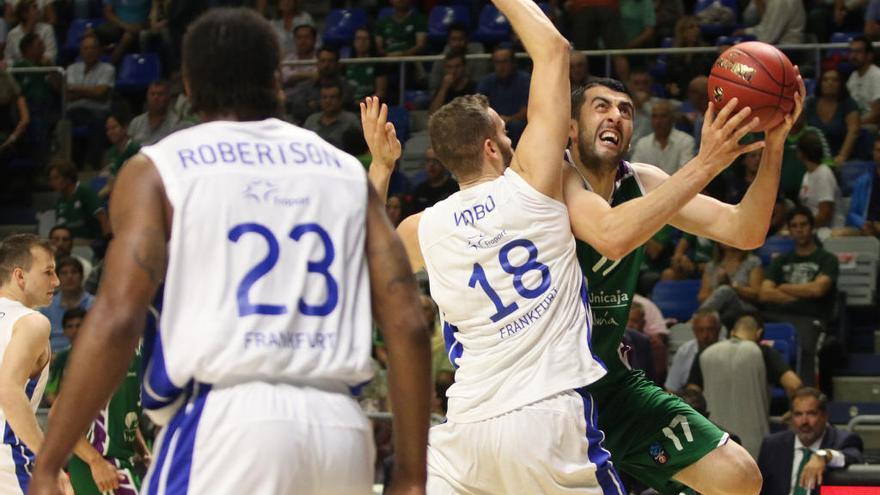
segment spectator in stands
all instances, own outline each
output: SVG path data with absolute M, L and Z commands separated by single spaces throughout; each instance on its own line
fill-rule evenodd
M 507 132 L 515 146 L 526 124 L 526 113 L 529 93 L 530 75 L 516 68 L 513 49 L 506 45 L 500 45 L 493 50 L 492 59 L 494 73 L 487 76 L 480 81 L 477 86 L 477 92 L 486 96 L 489 100 L 490 106 L 497 112 L 506 125 Z
M 113 186 L 120 170 L 127 160 L 139 152 L 141 146 L 139 142 L 131 137 L 129 131 L 130 127 L 127 113 L 122 111 L 109 115 L 106 121 L 106 134 L 111 146 L 107 151 L 105 161 L 108 178 L 107 185 L 98 192 L 99 198 L 106 200 L 112 191 Z
M 57 22 L 57 18 L 55 6 L 56 0 L 37 0 L 36 3 L 38 10 L 39 20 L 54 26 Z M 21 18 L 16 9 L 22 0 L 5 0 L 4 13 L 5 20 L 9 25 L 13 25 L 17 22 L 21 22 Z
M 377 96 L 383 100 L 387 97 L 388 87 L 388 70 L 384 64 L 360 64 L 347 64 L 345 71 L 345 76 L 349 84 L 353 89 L 353 97 L 355 101 L 361 101 L 368 96 Z M 355 31 L 351 51 L 351 58 L 360 58 L 375 57 L 379 54 L 375 49 L 371 32 L 366 28 L 360 28 Z
M 590 74 L 588 58 L 586 56 L 583 52 L 573 50 L 570 55 L 570 70 L 569 75 L 571 87 L 574 89 L 585 85 L 595 78 Z
M 687 233 L 683 233 L 674 250 L 670 263 L 670 267 L 665 270 L 661 276 L 661 280 L 684 280 L 702 278 L 704 266 L 712 260 L 714 249 L 714 242 L 707 238 L 700 237 Z
M 730 338 L 710 346 L 701 352 L 694 361 L 688 381 L 688 388 L 692 388 L 703 392 L 714 421 L 738 435 L 743 445 L 753 457 L 757 457 L 762 439 L 769 433 L 769 385 L 781 386 L 790 397 L 802 384 L 800 378 L 792 371 L 782 355 L 771 347 L 759 344 L 763 330 L 763 324 L 756 316 L 748 315 L 740 318 L 731 331 Z M 748 407 L 730 407 L 734 404 L 744 404 Z
M 56 224 L 66 226 L 70 229 L 75 239 L 94 240 L 110 234 L 110 227 L 108 217 L 95 192 L 86 185 L 79 182 L 77 171 L 73 163 L 63 160 L 57 160 L 49 166 L 48 178 L 50 187 L 60 195 L 55 207 L 56 219 Z
M 649 299 L 636 292 L 633 296 L 633 302 L 638 304 L 643 308 L 645 324 L 643 331 L 650 336 L 667 336 L 669 332 L 666 326 L 665 320 L 658 306 Z
M 173 41 L 169 26 L 168 13 L 171 0 L 151 0 L 151 4 L 147 27 L 139 33 L 139 43 L 143 52 L 155 52 L 159 54 L 163 73 L 168 74 L 177 69 L 179 65 L 178 54 L 173 51 Z
M 56 381 L 53 371 L 57 370 L 59 365 L 66 364 L 67 353 L 63 351 L 52 354 L 50 369 L 50 376 L 45 388 L 44 399 L 46 405 L 51 406 L 57 398 L 60 381 L 60 376 Z M 62 328 L 65 336 L 71 341 L 78 331 L 86 314 L 86 310 L 82 309 L 78 307 L 74 307 L 65 311 L 62 318 Z M 63 356 L 61 362 L 59 362 L 59 356 Z
M 570 34 L 574 47 L 578 50 L 597 50 L 601 39 L 602 46 L 607 49 L 616 49 L 623 48 L 625 43 L 622 26 L 619 2 L 614 0 L 570 0 L 565 2 L 565 9 L 570 20 Z M 615 56 L 614 61 L 614 66 L 619 80 L 627 80 L 629 75 L 629 64 L 626 56 Z
M 295 49 L 288 52 L 282 60 L 281 77 L 282 83 L 285 88 L 291 88 L 302 82 L 313 80 L 318 76 L 318 66 L 314 64 L 294 65 L 284 65 L 288 62 L 314 60 L 317 56 L 316 48 L 317 36 L 317 32 L 315 28 L 312 24 L 303 24 L 294 26 L 293 35 L 295 39 Z
M 737 319 L 744 314 L 756 312 L 759 293 L 764 274 L 762 263 L 758 257 L 745 251 L 720 243 L 715 243 L 712 260 L 705 266 L 698 298 L 702 309 L 716 310 L 721 316 L 722 323 L 731 328 Z
M 867 37 L 861 35 L 852 39 L 849 44 L 849 61 L 855 69 L 850 75 L 847 81 L 846 86 L 853 99 L 859 104 L 861 111 L 861 124 L 880 124 L 880 68 L 874 64 L 874 56 L 872 44 Z
M 449 26 L 446 45 L 443 50 L 442 55 L 455 51 L 463 51 L 469 55 L 481 54 L 485 53 L 482 43 L 476 42 L 470 42 L 468 38 L 468 29 L 466 25 L 459 23 L 454 23 Z M 484 77 L 489 73 L 488 63 L 484 60 L 471 60 L 466 62 L 466 69 L 470 80 L 474 81 L 478 81 Z M 435 62 L 430 73 L 429 86 L 430 90 L 436 90 L 440 85 L 445 74 L 443 64 Z
M 73 246 L 73 236 L 71 230 L 65 226 L 56 225 L 52 227 L 49 233 L 49 239 L 55 251 L 56 267 L 59 265 L 61 260 L 68 257 L 74 258 L 80 262 L 83 267 L 83 276 L 85 280 L 90 275 L 92 268 L 92 261 L 81 256 L 73 254 L 72 250 Z
M 873 153 L 874 169 L 865 173 L 858 178 L 854 185 L 845 227 L 836 230 L 831 234 L 836 237 L 845 236 L 880 236 L 880 139 L 876 139 L 873 145 Z
M 39 311 L 48 318 L 51 324 L 50 344 L 53 354 L 70 346 L 70 340 L 64 335 L 62 321 L 65 311 L 72 308 L 89 309 L 94 301 L 94 296 L 83 289 L 84 271 L 82 264 L 77 259 L 69 257 L 61 260 L 56 267 L 60 283 L 59 289 L 48 306 Z
M 176 115 L 170 111 L 170 89 L 168 81 L 160 80 L 151 83 L 147 89 L 146 102 L 147 111 L 135 117 L 131 122 L 128 128 L 128 133 L 135 142 L 144 145 L 150 145 L 155 143 L 174 132 L 178 123 Z
M 735 160 L 733 165 L 729 168 L 726 174 L 721 174 L 716 180 L 720 179 L 725 181 L 726 192 L 725 201 L 731 204 L 737 204 L 743 199 L 746 193 L 756 178 L 759 168 L 763 150 L 759 149 L 741 155 Z
M 395 228 L 398 226 L 403 219 L 403 199 L 401 195 L 393 195 L 388 197 L 386 204 L 386 213 L 390 221 Z
M 659 379 L 655 367 L 655 358 L 654 351 L 650 337 L 644 333 L 645 320 L 644 315 L 644 310 L 640 304 L 634 302 L 631 307 L 626 329 L 623 339 L 623 344 L 628 347 L 626 354 L 627 361 L 632 369 L 642 370 L 647 378 L 657 383 Z M 667 358 L 664 354 L 663 359 Z
M 656 29 L 656 39 L 662 40 L 675 35 L 675 28 L 677 21 L 685 15 L 685 9 L 683 0 L 656 0 L 655 5 Z
M 302 81 L 287 92 L 287 104 L 292 121 L 296 123 L 304 122 L 308 116 L 320 110 L 321 94 L 321 89 L 326 86 L 339 86 L 342 90 L 342 108 L 346 110 L 354 108 L 353 94 L 354 90 L 345 78 L 342 72 L 342 68 L 339 62 L 339 50 L 324 45 L 318 52 L 317 65 L 317 78 Z
M 424 15 L 415 8 L 411 8 L 411 0 L 390 0 L 394 12 L 389 16 L 378 21 L 375 28 L 376 36 L 376 44 L 379 52 L 385 56 L 393 57 L 417 55 L 421 54 L 427 47 L 427 20 Z
M 30 137 L 30 141 L 40 145 L 31 148 L 34 157 L 39 163 L 43 163 L 49 152 L 49 147 L 44 145 L 51 140 L 51 134 L 60 114 L 60 99 L 61 79 L 59 73 L 25 73 L 15 75 L 24 97 L 29 111 L 30 121 L 27 131 Z M 13 64 L 13 68 L 27 68 L 42 67 L 46 62 L 44 55 L 45 45 L 41 38 L 35 33 L 29 33 L 24 36 L 19 44 L 22 56 L 21 60 Z
M 342 109 L 342 87 L 337 84 L 327 84 L 320 89 L 320 111 L 309 116 L 304 123 L 303 127 L 316 133 L 331 144 L 350 153 L 354 151 L 345 148 L 345 135 L 349 132 L 361 133 L 360 120 L 354 113 Z
M 451 176 L 444 166 L 436 157 L 433 148 L 429 147 L 425 152 L 425 156 L 424 169 L 426 178 L 425 181 L 417 185 L 413 191 L 413 205 L 416 213 L 428 208 L 448 197 L 459 190 L 458 184 Z
M 717 311 L 710 309 L 700 309 L 694 313 L 690 323 L 695 339 L 688 340 L 677 349 L 671 363 L 664 387 L 671 392 L 681 391 L 688 383 L 688 379 L 696 356 L 711 345 L 719 341 L 722 327 L 720 316 Z
M 294 29 L 299 26 L 309 25 L 314 26 L 315 24 L 311 15 L 301 9 L 299 0 L 277 0 L 277 18 L 270 21 L 278 36 L 282 58 L 296 49 L 297 44 L 294 38 Z
M 833 17 L 835 31 L 842 32 L 853 32 L 861 30 L 864 25 L 866 0 L 833 0 L 834 9 L 834 19 Z
M 459 96 L 474 94 L 476 91 L 476 86 L 475 81 L 471 80 L 466 69 L 465 52 L 456 50 L 447 52 L 443 60 L 444 74 L 441 84 L 434 93 L 429 109 L 429 113 L 432 114 L 438 110 L 442 106 Z
M 627 328 L 633 328 L 646 335 L 649 339 L 653 361 L 654 375 L 652 379 L 660 386 L 665 382 L 668 370 L 668 348 L 667 344 L 669 333 L 660 309 L 651 301 L 635 292 L 633 296 L 633 301 L 628 318 Z
M 108 21 L 95 28 L 98 36 L 105 45 L 113 45 L 111 60 L 112 64 L 118 64 L 124 54 L 136 48 L 140 38 L 140 32 L 148 27 L 150 10 L 150 0 L 103 0 L 104 10 L 104 19 Z
M 828 398 L 816 388 L 805 387 L 796 391 L 791 398 L 791 429 L 770 435 L 763 439 L 758 458 L 758 465 L 763 478 L 762 495 L 772 495 L 793 493 L 806 495 L 812 489 L 818 487 L 823 476 L 829 469 L 839 469 L 850 465 L 864 463 L 862 439 L 856 434 L 839 429 L 828 423 L 827 408 Z
M 633 131 L 630 143 L 636 143 L 642 138 L 648 135 L 652 132 L 652 124 L 651 113 L 653 104 L 662 100 L 654 95 L 652 85 L 652 77 L 648 71 L 643 68 L 635 67 L 630 71 L 626 86 L 632 96 L 632 100 L 634 108 L 634 113 L 632 121 Z
M 684 92 L 690 83 L 695 77 L 708 75 L 716 55 L 710 53 L 688 53 L 690 54 L 670 55 L 667 67 L 667 91 L 671 97 L 682 98 L 686 96 Z M 679 19 L 675 26 L 675 35 L 673 41 L 673 48 L 692 48 L 708 46 L 702 37 L 699 24 L 697 18 L 693 16 L 684 16 Z
M 708 107 L 708 78 L 704 75 L 696 75 L 687 85 L 687 89 L 686 98 L 680 109 L 681 116 L 679 122 L 683 123 L 685 128 L 689 130 L 695 142 L 695 150 L 699 150 L 701 139 L 703 122 L 705 113 Z
M 669 267 L 672 252 L 674 249 L 672 235 L 675 229 L 667 224 L 645 243 L 645 256 L 640 270 L 639 279 L 637 292 L 644 294 L 650 294 L 653 287 L 660 279 L 663 271 Z
M 823 73 L 814 95 L 807 98 L 804 103 L 804 113 L 808 125 L 820 129 L 826 137 L 834 158 L 834 165 L 840 166 L 850 158 L 854 149 L 860 126 L 860 115 L 858 105 L 850 96 L 847 89 L 843 84 L 840 72 L 836 69 L 829 69 Z
M 863 31 L 865 35 L 869 40 L 874 41 L 880 40 L 880 0 L 870 0 L 866 9 Z
M 74 126 L 83 126 L 88 128 L 88 137 L 82 160 L 88 167 L 95 168 L 100 159 L 100 154 L 104 147 L 103 131 L 105 119 L 110 109 L 110 98 L 116 75 L 113 65 L 99 61 L 100 47 L 97 37 L 87 34 L 80 43 L 80 52 L 81 60 L 70 65 L 67 70 L 67 108 L 68 116 Z
M 57 44 L 52 26 L 40 21 L 40 13 L 35 0 L 20 0 L 15 10 L 20 23 L 7 34 L 4 56 L 7 63 L 11 64 L 19 62 L 23 59 L 20 46 L 21 41 L 24 36 L 31 33 L 37 34 L 43 42 L 45 48 L 41 65 L 53 65 L 57 55 Z
M 671 175 L 695 156 L 695 145 L 693 137 L 673 127 L 675 118 L 672 106 L 667 99 L 653 103 L 651 110 L 651 124 L 653 132 L 637 141 L 632 157 L 632 161 L 636 162 L 653 163 Z
M 802 44 L 806 25 L 806 12 L 802 0 L 774 0 L 766 2 L 758 2 L 764 7 L 757 9 L 761 20 L 756 26 L 746 28 L 734 34 L 754 35 L 759 41 L 772 44 Z
M 802 135 L 809 133 L 815 134 L 822 144 L 822 163 L 828 165 L 834 164 L 829 144 L 822 130 L 811 125 L 807 125 L 805 113 L 801 113 L 786 139 L 786 145 L 783 155 L 782 168 L 780 180 L 780 188 L 785 197 L 791 200 L 796 200 L 800 192 L 804 174 L 806 170 L 804 164 L 798 157 L 798 142 Z
M 763 316 L 770 321 L 790 322 L 796 328 L 800 345 L 801 377 L 806 384 L 813 384 L 815 377 L 815 359 L 819 334 L 824 328 L 833 311 L 839 267 L 837 257 L 817 245 L 814 235 L 814 217 L 809 208 L 798 206 L 790 212 L 787 221 L 788 230 L 796 245 L 792 252 L 782 254 L 773 259 L 766 271 L 758 299 L 764 306 Z
M 8 71 L 0 69 L 0 164 L 7 161 L 12 157 L 21 155 L 27 152 L 27 142 L 23 138 L 30 123 L 30 112 L 25 98 L 18 83 Z
M 624 48 L 631 49 L 650 47 L 654 45 L 654 41 L 656 20 L 655 5 L 653 0 L 620 0 L 620 4 L 621 26 L 623 30 L 624 42 Z
M 822 164 L 822 156 L 823 152 L 821 140 L 813 132 L 802 135 L 798 142 L 798 157 L 804 165 L 806 170 L 799 195 L 799 202 L 810 209 L 815 219 L 815 230 L 820 239 L 826 239 L 830 234 L 831 228 L 843 226 L 844 211 L 836 205 L 841 204 L 841 193 L 834 174 L 829 167 Z

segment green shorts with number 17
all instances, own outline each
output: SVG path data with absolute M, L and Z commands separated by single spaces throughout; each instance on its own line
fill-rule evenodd
M 727 441 L 728 435 L 676 396 L 668 393 L 643 376 L 643 371 L 613 370 L 604 378 L 587 388 L 595 400 L 598 410 L 598 423 L 606 437 L 605 446 L 610 452 L 615 467 L 664 494 L 677 493 L 681 486 L 672 479 L 675 474 L 698 461 L 704 456 Z

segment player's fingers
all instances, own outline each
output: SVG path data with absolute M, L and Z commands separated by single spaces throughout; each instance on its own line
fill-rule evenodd
M 747 134 L 751 132 L 760 124 L 760 120 L 758 117 L 754 117 L 748 122 L 737 129 L 734 133 L 732 137 L 737 143 Z
M 722 129 L 725 134 L 729 135 L 735 132 L 745 120 L 751 113 L 751 107 L 744 107 L 738 112 L 729 119 Z
M 748 145 L 743 145 L 738 148 L 739 153 L 737 154 L 741 155 L 764 148 L 765 146 L 765 141 L 761 140 L 756 142 L 747 144 Z
M 380 126 L 384 127 L 384 125 L 387 121 L 388 112 L 388 108 L 387 104 L 382 103 L 378 115 L 378 122 Z
M 704 127 L 711 127 L 714 121 L 715 117 L 714 108 L 714 102 L 709 102 L 707 109 L 704 115 Z
M 735 97 L 730 99 L 727 104 L 719 111 L 717 116 L 713 123 L 714 127 L 718 128 L 723 127 L 727 120 L 729 116 L 737 106 L 739 101 L 738 98 Z

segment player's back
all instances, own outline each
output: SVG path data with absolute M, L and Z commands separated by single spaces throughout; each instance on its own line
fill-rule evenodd
M 297 384 L 342 392 L 370 378 L 371 312 L 369 279 L 364 252 L 367 193 L 366 173 L 356 159 L 334 148 L 313 133 L 275 119 L 253 122 L 212 122 L 184 130 L 141 150 L 157 167 L 174 213 L 159 338 L 150 358 L 146 375 L 155 397 L 172 397 L 192 382 L 225 385 L 254 381 Z
M 446 392 L 449 398 L 448 418 L 460 422 L 478 421 L 502 414 L 562 391 L 579 387 L 596 381 L 605 371 L 589 351 L 590 315 L 586 283 L 577 264 L 574 242 L 565 206 L 537 191 L 515 172 L 508 169 L 502 177 L 461 191 L 424 212 L 419 225 L 419 240 L 430 282 L 432 296 L 440 308 L 449 357 L 457 367 L 455 384 Z

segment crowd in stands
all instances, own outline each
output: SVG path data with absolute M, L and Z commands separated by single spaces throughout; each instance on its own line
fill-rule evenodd
M 840 236 L 880 236 L 880 94 L 880 73 L 870 41 L 880 39 L 880 0 L 857 2 L 810 0 L 552 0 L 540 4 L 572 42 L 571 84 L 584 85 L 598 75 L 614 75 L 626 83 L 634 102 L 634 131 L 628 159 L 654 164 L 671 175 L 697 154 L 707 101 L 708 74 L 717 52 L 650 56 L 614 56 L 606 74 L 599 58 L 587 57 L 578 49 L 727 46 L 750 38 L 771 43 L 847 41 L 848 48 L 825 51 L 818 67 L 805 52 L 788 52 L 807 79 L 809 98 L 789 137 L 783 158 L 781 183 L 768 239 L 784 239 L 786 248 L 761 256 L 665 227 L 646 243 L 646 255 L 625 338 L 631 364 L 670 392 L 682 394 L 735 435 L 768 471 L 778 459 L 774 449 L 790 448 L 767 428 L 771 406 L 766 387 L 775 385 L 791 398 L 791 421 L 813 425 L 796 430 L 796 449 L 829 438 L 825 433 L 826 396 L 804 385 L 816 385 L 818 344 L 840 310 L 838 257 L 823 248 L 823 241 Z M 369 153 L 362 137 L 357 102 L 374 93 L 392 105 L 391 117 L 404 144 L 403 158 L 391 181 L 386 209 L 394 225 L 458 191 L 458 184 L 434 155 L 423 125 L 429 115 L 458 95 L 484 93 L 515 143 L 525 126 L 531 68 L 512 32 L 488 30 L 482 23 L 492 4 L 485 1 L 397 0 L 368 2 L 277 0 L 6 0 L 0 27 L 0 175 L 0 209 L 29 207 L 33 193 L 50 190 L 58 194 L 48 235 L 56 249 L 60 290 L 44 313 L 52 320 L 52 352 L 68 348 L 64 317 L 89 309 L 100 279 L 102 254 L 112 234 L 105 206 L 117 173 L 138 150 L 199 121 L 188 109 L 179 71 L 180 40 L 187 24 L 208 7 L 241 4 L 262 11 L 276 29 L 285 62 L 279 80 L 285 100 L 284 117 L 369 163 Z M 739 203 L 758 174 L 760 150 L 742 156 L 704 191 L 724 202 Z M 445 392 L 455 372 L 448 360 L 436 307 L 427 295 L 422 303 L 436 328 L 434 342 L 435 414 L 444 415 Z M 650 300 L 655 284 L 693 280 L 693 313 L 677 320 Z M 366 409 L 387 411 L 384 342 L 375 341 L 377 378 L 362 394 Z M 784 354 L 764 340 L 764 325 L 782 321 L 795 327 L 797 345 Z M 832 433 L 830 441 L 847 456 L 827 460 L 834 467 L 860 461 L 860 443 Z M 437 54 L 432 63 L 358 63 L 357 59 Z M 376 423 L 380 455 L 391 443 L 386 424 Z M 779 478 L 764 472 L 765 483 L 790 483 L 791 474 Z M 448 6 L 450 14 L 437 27 L 434 10 Z M 683 330 L 694 338 L 677 344 L 672 337 Z M 337 25 L 340 12 L 357 22 Z M 548 160 L 561 158 L 561 150 L 548 150 Z M 64 71 L 21 71 L 60 66 Z M 726 404 L 750 404 L 733 410 Z

